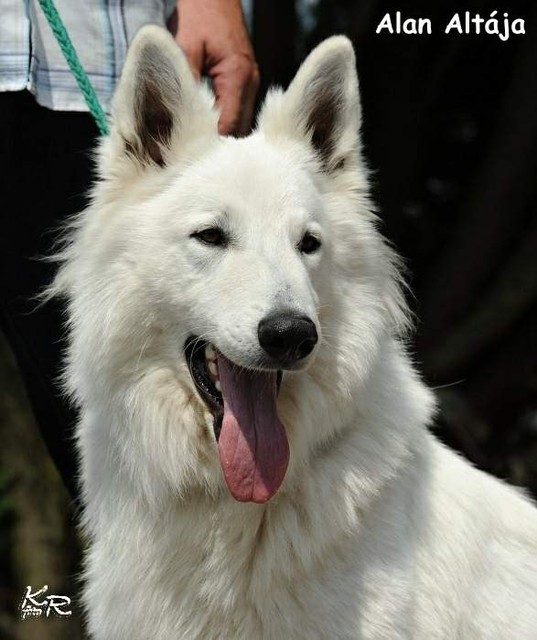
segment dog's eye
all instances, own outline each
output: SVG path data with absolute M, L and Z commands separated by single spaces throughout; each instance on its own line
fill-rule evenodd
M 191 237 L 195 238 L 201 242 L 208 245 L 218 246 L 222 246 L 226 244 L 227 240 L 226 236 L 220 228 L 216 227 L 211 227 L 199 231 L 192 234 Z
M 321 246 L 321 242 L 319 238 L 318 238 L 310 232 L 306 232 L 303 237 L 298 246 L 299 251 L 305 254 L 311 254 L 317 251 Z

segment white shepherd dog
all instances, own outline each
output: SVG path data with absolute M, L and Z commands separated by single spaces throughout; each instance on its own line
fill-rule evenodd
M 217 116 L 208 92 L 195 81 L 182 54 L 166 31 L 145 26 L 133 43 L 114 102 L 112 134 L 98 150 L 99 176 L 91 204 L 73 226 L 52 292 L 68 297 L 70 339 L 65 380 L 81 411 L 78 435 L 85 508 L 84 525 L 89 537 L 84 598 L 91 636 L 98 640 L 146 640 L 537 639 L 537 511 L 518 491 L 481 472 L 437 441 L 427 429 L 436 408 L 433 396 L 420 380 L 401 341 L 408 320 L 394 256 L 378 233 L 368 194 L 367 172 L 360 156 L 360 107 L 353 49 L 345 37 L 327 39 L 307 58 L 286 92 L 274 91 L 267 98 L 254 133 L 245 139 L 222 138 L 217 135 Z

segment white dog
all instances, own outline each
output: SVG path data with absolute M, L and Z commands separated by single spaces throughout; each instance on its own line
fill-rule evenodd
M 367 172 L 360 156 L 360 107 L 353 51 L 345 37 L 326 40 L 306 59 L 286 93 L 274 90 L 265 101 L 255 132 L 246 139 L 220 138 L 210 94 L 194 80 L 185 59 L 169 35 L 156 27 L 145 27 L 133 43 L 114 102 L 112 135 L 102 143 L 98 158 L 100 177 L 90 206 L 73 226 L 52 292 L 68 296 L 70 341 L 65 379 L 82 412 L 78 435 L 89 547 L 84 598 L 92 637 L 98 640 L 463 639 L 537 639 L 537 512 L 519 492 L 479 471 L 437 441 L 427 429 L 435 409 L 434 397 L 419 379 L 401 341 L 408 321 L 394 257 L 378 233 L 368 196 Z

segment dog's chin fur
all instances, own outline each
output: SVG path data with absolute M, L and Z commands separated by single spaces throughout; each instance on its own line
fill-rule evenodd
M 210 95 L 193 80 L 184 57 L 167 33 L 147 26 L 134 41 L 114 100 L 112 133 L 97 150 L 99 176 L 89 208 L 74 221 L 58 258 L 62 264 L 49 293 L 68 298 L 70 343 L 64 376 L 66 388 L 82 411 L 77 433 L 85 509 L 83 523 L 88 536 L 84 598 L 90 632 L 96 640 L 249 639 L 535 638 L 537 516 L 529 502 L 516 491 L 478 471 L 442 445 L 426 429 L 436 409 L 433 397 L 415 372 L 402 342 L 408 323 L 397 259 L 378 233 L 368 197 L 367 174 L 360 156 L 360 107 L 352 47 L 344 37 L 331 38 L 310 54 L 287 91 L 269 93 L 254 133 L 245 140 L 219 139 Z M 222 477 L 211 412 L 196 390 L 182 348 L 190 333 L 210 339 L 236 363 L 255 353 L 254 327 L 276 298 L 313 316 L 322 339 L 302 371 L 284 373 L 277 410 L 286 428 L 292 458 L 280 491 L 265 505 L 234 502 Z M 185 232 L 220 205 L 239 235 L 228 256 L 199 245 Z M 292 248 L 297 227 L 307 223 L 319 227 L 325 238 L 320 256 L 301 256 Z

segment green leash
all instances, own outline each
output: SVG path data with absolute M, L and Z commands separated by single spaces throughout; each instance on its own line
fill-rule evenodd
M 93 87 L 87 75 L 82 66 L 70 37 L 53 1 L 54 0 L 38 0 L 54 35 L 83 95 L 90 111 L 102 135 L 108 135 L 109 131 L 107 117 L 100 103 Z

